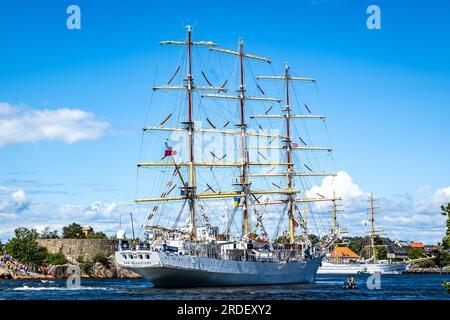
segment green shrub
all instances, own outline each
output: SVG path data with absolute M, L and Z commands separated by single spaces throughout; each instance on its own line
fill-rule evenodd
M 105 233 L 101 232 L 94 232 L 89 234 L 88 233 L 87 238 L 92 239 L 108 239 L 107 235 Z
M 68 262 L 65 256 L 61 253 L 57 253 L 53 254 L 54 253 L 48 253 L 46 259 L 45 257 L 45 262 L 46 264 L 57 265 L 62 265 Z
M 101 264 L 106 265 L 107 265 L 108 261 L 108 257 L 106 253 L 102 252 L 100 252 L 95 255 L 92 260 L 94 264 L 95 263 L 100 262 Z
M 80 264 L 80 269 L 81 269 L 83 273 L 87 274 L 91 273 L 92 269 L 94 265 L 94 263 L 88 260 Z
M 416 248 L 409 248 L 407 249 L 406 249 L 408 256 L 409 259 L 416 259 L 425 257 L 425 254 L 420 249 Z

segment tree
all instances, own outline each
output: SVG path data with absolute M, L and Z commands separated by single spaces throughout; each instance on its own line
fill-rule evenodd
M 377 259 L 380 260 L 386 260 L 387 258 L 387 250 L 386 246 L 382 245 L 377 245 L 376 247 L 376 251 Z
M 93 239 L 108 239 L 107 235 L 105 233 L 101 232 L 93 232 L 89 234 L 88 234 L 86 238 Z
M 81 239 L 85 238 L 85 233 L 84 235 L 82 226 L 74 222 L 74 223 L 71 224 L 62 228 L 62 237 L 65 239 Z
M 446 207 L 443 205 L 441 205 L 441 214 L 445 216 L 447 216 L 446 226 L 447 228 L 446 234 L 443 238 L 442 241 L 442 245 L 443 249 L 447 250 L 450 249 L 450 203 L 448 203 Z
M 308 238 L 310 241 L 312 245 L 316 245 L 316 244 L 320 243 L 320 239 L 317 235 L 313 234 L 310 234 L 309 233 Z
M 351 250 L 359 255 L 360 255 L 362 248 L 363 238 L 361 237 L 348 237 L 347 239 L 349 244 L 348 245 L 348 246 Z
M 448 266 L 450 266 L 450 253 L 444 250 L 441 249 L 434 253 L 436 258 L 434 260 L 436 265 L 442 268 Z
M 59 238 L 57 230 L 50 231 L 50 227 L 46 226 L 43 231 L 39 234 L 39 238 L 42 239 L 57 239 Z
M 413 259 L 417 259 L 426 257 L 425 256 L 425 254 L 420 249 L 416 248 L 410 248 L 406 249 L 408 256 L 408 258 L 412 260 Z
M 36 240 L 38 237 L 37 231 L 33 229 L 29 229 L 21 227 L 14 230 L 15 236 L 9 240 L 5 246 L 5 252 L 13 257 L 23 263 L 32 263 L 35 267 L 40 265 L 44 262 L 48 252 L 46 248 L 39 246 Z

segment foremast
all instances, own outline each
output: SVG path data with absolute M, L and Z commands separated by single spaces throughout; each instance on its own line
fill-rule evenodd
M 192 239 L 194 240 L 197 238 L 196 229 L 196 213 L 195 202 L 196 180 L 196 175 L 194 161 L 194 123 L 193 118 L 192 95 L 192 83 L 193 79 L 192 74 L 192 68 L 191 49 L 192 45 L 191 36 L 191 26 L 188 26 L 187 44 L 188 62 L 187 86 L 188 104 L 188 121 L 186 125 L 188 132 L 189 158 L 189 186 L 187 195 L 189 199 L 190 217 L 190 231 Z
M 179 69 L 176 72 L 172 78 L 166 86 L 153 87 L 154 90 L 163 89 L 177 89 L 186 90 L 188 103 L 188 112 L 187 121 L 183 123 L 188 135 L 188 156 L 189 176 L 187 185 L 183 180 L 178 166 L 173 158 L 171 153 L 171 157 L 175 166 L 175 171 L 177 171 L 183 184 L 189 205 L 190 214 L 189 229 L 192 241 L 197 239 L 196 229 L 196 166 L 194 156 L 194 134 L 195 130 L 193 112 L 193 103 L 192 92 L 194 89 L 205 90 L 223 90 L 223 88 L 207 87 L 194 87 L 193 83 L 192 66 L 192 47 L 196 45 L 203 46 L 217 46 L 217 44 L 210 41 L 206 41 L 192 42 L 192 35 L 191 26 L 187 25 L 187 36 L 186 41 L 162 41 L 161 45 L 182 45 L 186 46 L 187 54 L 187 66 L 186 85 L 180 86 L 169 86 Z M 144 128 L 145 131 L 148 128 Z
M 239 182 L 241 186 L 241 190 L 244 195 L 242 198 L 243 212 L 243 226 L 242 233 L 243 237 L 249 237 L 249 226 L 248 207 L 249 185 L 247 176 L 247 172 L 249 165 L 249 160 L 247 148 L 247 125 L 245 119 L 245 96 L 244 73 L 244 59 L 243 41 L 241 38 L 239 41 L 239 53 L 240 75 L 240 85 L 239 89 L 240 101 L 240 115 L 241 121 L 240 125 L 241 133 L 241 160 L 242 164 L 241 169 L 241 174 Z

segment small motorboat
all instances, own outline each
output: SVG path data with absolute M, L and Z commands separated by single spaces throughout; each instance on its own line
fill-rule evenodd
M 358 289 L 358 287 L 355 283 L 355 279 L 352 277 L 348 278 L 347 278 L 342 287 L 342 289 Z

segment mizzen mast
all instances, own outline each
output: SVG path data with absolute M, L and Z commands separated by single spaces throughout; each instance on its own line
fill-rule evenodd
M 288 63 L 285 67 L 285 72 L 283 76 L 258 76 L 257 79 L 276 80 L 280 80 L 285 82 L 285 93 L 286 105 L 284 114 L 278 115 L 256 115 L 251 118 L 284 118 L 285 120 L 286 139 L 283 148 L 286 152 L 287 160 L 287 171 L 285 175 L 287 179 L 287 190 L 293 190 L 293 181 L 294 173 L 292 160 L 292 150 L 322 150 L 331 151 L 331 148 L 309 147 L 292 146 L 291 131 L 291 127 L 290 118 L 311 118 L 324 119 L 324 116 L 316 115 L 309 115 L 309 117 L 298 115 L 291 115 L 290 96 L 290 90 L 289 92 L 290 81 L 302 81 L 315 82 L 316 80 L 311 78 L 295 77 L 290 76 Z M 287 197 L 289 224 L 289 234 L 290 242 L 293 243 L 295 234 L 294 233 L 295 224 L 294 213 L 294 206 L 295 200 L 292 194 L 288 194 Z M 319 176 L 335 175 L 331 173 L 315 173 Z

